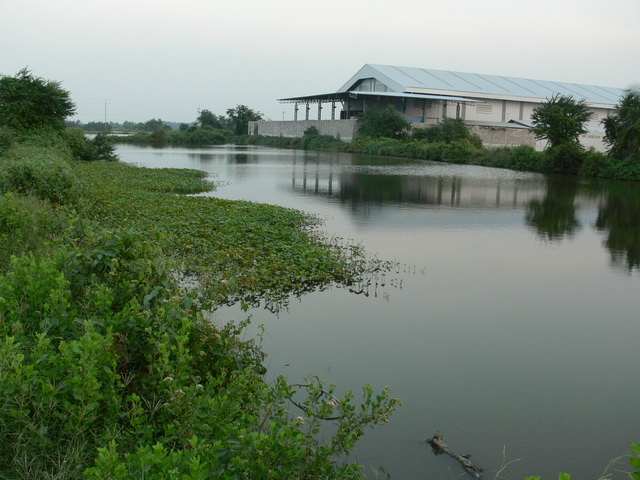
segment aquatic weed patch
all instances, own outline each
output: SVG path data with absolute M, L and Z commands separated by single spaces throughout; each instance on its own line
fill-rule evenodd
M 290 295 L 299 295 L 336 282 L 344 284 L 357 283 L 375 262 L 365 263 L 353 249 L 329 243 L 317 233 L 318 220 L 296 210 L 256 203 L 171 194 L 184 188 L 171 188 L 172 181 L 179 186 L 187 183 L 203 190 L 212 185 L 193 170 L 149 169 L 120 164 L 112 171 L 111 164 L 81 165 L 92 186 L 89 197 L 88 213 L 109 228 L 127 227 L 138 231 L 159 233 L 159 240 L 165 253 L 178 261 L 182 272 L 198 276 L 200 297 L 214 306 L 242 301 L 254 305 L 264 300 L 271 309 L 285 304 Z M 114 173 L 113 181 L 107 180 Z

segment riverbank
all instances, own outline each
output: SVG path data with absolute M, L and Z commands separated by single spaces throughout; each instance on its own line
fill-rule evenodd
M 384 138 L 358 137 L 351 142 L 344 142 L 329 135 L 321 135 L 312 128 L 303 137 L 297 138 L 250 135 L 235 136 L 223 131 L 193 128 L 189 131 L 162 131 L 125 136 L 113 137 L 115 142 L 162 145 L 167 144 L 192 146 L 217 145 L 228 143 L 306 150 L 343 152 L 422 160 L 438 161 L 447 163 L 475 165 L 540 173 L 558 173 L 576 175 L 587 178 L 597 178 L 636 181 L 640 181 L 640 162 L 632 158 L 620 159 L 592 150 L 584 150 L 572 144 L 541 152 L 529 146 L 484 148 L 480 140 L 468 132 L 450 137 L 424 134 L 433 128 L 421 129 L 400 139 Z
M 586 151 L 569 147 L 558 149 L 554 152 L 544 151 L 540 152 L 529 146 L 505 147 L 488 149 L 475 142 L 466 140 L 445 142 L 432 142 L 411 138 L 402 139 L 358 137 L 352 142 L 342 142 L 330 136 L 318 135 L 311 135 L 300 138 L 249 136 L 232 138 L 234 143 L 306 150 L 336 151 L 393 157 L 435 161 L 456 164 L 466 164 L 540 173 L 558 173 L 571 174 L 589 178 L 597 178 L 636 181 L 640 181 L 640 162 L 630 158 L 622 160 L 591 150 Z
M 283 376 L 269 384 L 264 381 L 263 353 L 257 340 L 242 338 L 247 321 L 215 326 L 203 314 L 225 304 L 264 305 L 277 311 L 293 296 L 333 284 L 354 288 L 383 266 L 366 259 L 360 248 L 338 246 L 324 238 L 315 219 L 294 210 L 258 204 L 184 195 L 216 188 L 203 172 L 193 170 L 147 169 L 114 162 L 79 162 L 62 136 L 51 134 L 8 147 L 0 160 L 0 247 L 2 262 L 0 268 L 0 420 L 6 440 L 0 448 L 3 475 L 21 478 L 139 478 L 144 475 L 232 478 L 312 478 L 325 477 L 360 478 L 362 466 L 346 459 L 367 426 L 386 421 L 398 404 L 386 388 L 377 395 L 367 386 L 358 407 L 350 392 L 338 399 L 333 388 L 312 377 L 303 385 L 290 385 Z M 327 417 L 335 418 L 333 434 L 322 438 L 316 434 Z M 292 399 L 302 406 L 297 416 L 290 412 Z

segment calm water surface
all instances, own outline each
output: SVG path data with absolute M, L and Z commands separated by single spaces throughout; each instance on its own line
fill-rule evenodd
M 365 382 L 380 388 L 388 384 L 404 404 L 389 423 L 366 434 L 355 456 L 370 468 L 381 465 L 396 479 L 435 479 L 456 477 L 461 471 L 451 459 L 433 456 L 424 440 L 439 431 L 453 450 L 470 454 L 492 480 L 504 460 L 517 460 L 503 476 L 518 478 L 536 474 L 550 480 L 563 470 L 580 479 L 597 479 L 612 459 L 629 451 L 628 441 L 640 441 L 640 303 L 640 185 L 620 183 L 585 183 L 569 177 L 552 177 L 477 167 L 401 161 L 349 155 L 230 146 L 196 149 L 120 146 L 118 152 L 124 161 L 152 167 L 182 167 L 206 170 L 225 184 L 210 194 L 222 198 L 251 200 L 297 208 L 321 216 L 327 233 L 360 243 L 381 258 L 397 261 L 397 268 L 365 296 L 337 289 L 306 295 L 277 316 L 262 310 L 253 311 L 255 323 L 267 326 L 264 345 L 271 374 L 284 374 L 295 383 L 312 373 L 342 388 L 358 390 Z M 219 321 L 244 318 L 238 308 L 218 312 Z

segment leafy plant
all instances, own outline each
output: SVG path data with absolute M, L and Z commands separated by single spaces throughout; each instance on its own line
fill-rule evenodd
M 539 106 L 534 109 L 531 118 L 533 132 L 538 139 L 547 140 L 552 149 L 565 143 L 578 144 L 579 136 L 587 132 L 585 125 L 593 115 L 587 105 L 585 100 L 576 100 L 570 96 L 556 94 Z
M 69 92 L 62 88 L 60 82 L 49 80 L 34 76 L 27 68 L 21 70 L 13 77 L 4 75 L 0 77 L 0 127 L 4 126 L 20 131 L 27 131 L 35 128 L 50 127 L 60 130 L 65 128 L 64 120 L 75 112 L 75 106 L 71 100 Z
M 357 121 L 358 127 L 358 136 L 377 138 L 383 137 L 395 139 L 399 139 L 404 137 L 410 129 L 410 125 L 400 114 L 396 112 L 393 106 L 389 105 L 386 109 L 373 109 L 366 112 L 359 117 Z
M 609 154 L 616 158 L 623 158 L 630 157 L 637 158 L 640 154 L 640 91 L 636 89 L 630 89 L 625 93 L 616 107 L 614 113 L 601 121 L 605 129 L 605 144 L 609 146 Z

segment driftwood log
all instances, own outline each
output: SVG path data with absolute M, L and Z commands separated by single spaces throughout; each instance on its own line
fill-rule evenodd
M 434 454 L 446 454 L 453 458 L 460 463 L 464 471 L 476 479 L 480 480 L 484 480 L 483 469 L 479 467 L 469 460 L 470 455 L 460 455 L 450 449 L 443 441 L 443 436 L 439 434 L 435 434 L 432 438 L 426 441 L 431 445 Z

